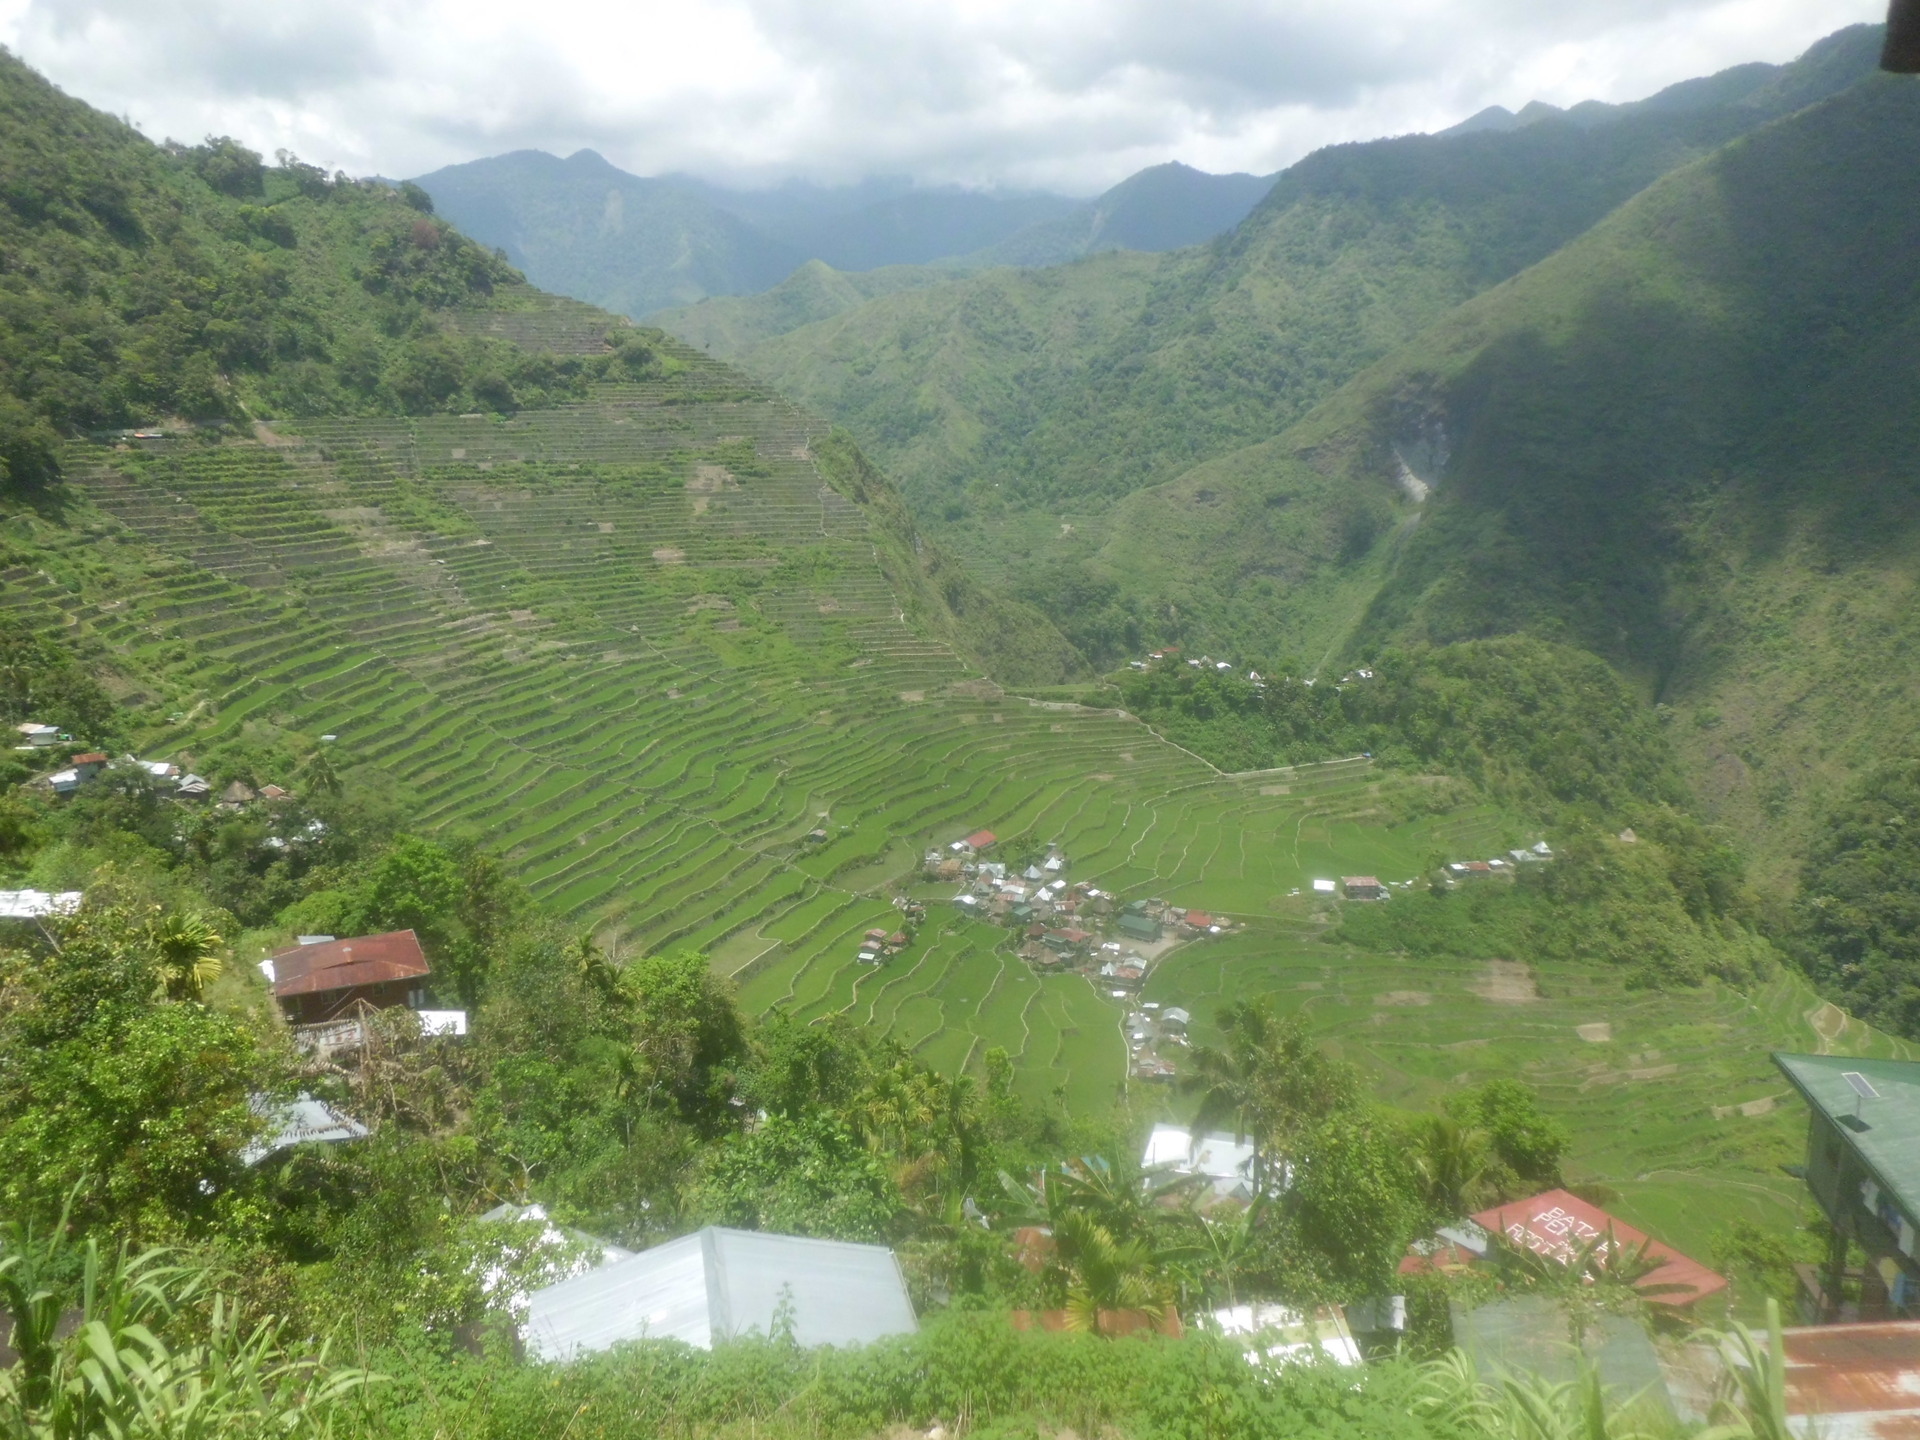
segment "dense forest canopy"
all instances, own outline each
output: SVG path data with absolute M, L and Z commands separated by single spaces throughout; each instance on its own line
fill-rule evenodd
M 502 343 L 465 337 L 444 320 L 451 308 L 498 303 L 522 278 L 510 266 L 436 217 L 419 187 L 355 181 L 283 154 L 271 165 L 229 137 L 159 148 L 115 118 L 73 104 L 17 59 L 0 55 L 0 395 L 0 458 L 17 484 L 48 478 L 61 433 L 182 420 L 226 421 L 334 413 L 496 410 L 578 393 L 586 379 L 644 373 L 654 357 L 638 335 L 618 336 L 603 356 L 528 356 Z

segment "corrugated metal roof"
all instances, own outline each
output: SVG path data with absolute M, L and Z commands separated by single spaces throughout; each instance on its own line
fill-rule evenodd
M 1905 1321 L 1784 1328 L 1780 1337 L 1786 1361 L 1783 1390 L 1790 1432 L 1810 1440 L 1909 1440 L 1920 1437 L 1920 1322 Z M 1745 1361 L 1736 1346 L 1724 1337 L 1684 1346 L 1666 1355 L 1667 1380 L 1682 1420 L 1691 1425 L 1706 1424 L 1730 1374 Z M 1763 1330 L 1755 1337 L 1765 1349 L 1766 1336 Z
M 431 967 L 411 929 L 296 947 L 273 956 L 276 997 L 329 992 L 360 986 L 429 975 Z
M 1785 1386 L 1788 1413 L 1797 1432 L 1827 1440 L 1909 1440 L 1920 1435 L 1920 1322 L 1891 1322 L 1782 1329 L 1781 1340 L 1787 1363 Z
M 303 1093 L 293 1102 L 278 1104 L 263 1096 L 250 1097 L 250 1108 L 268 1122 L 268 1130 L 241 1153 L 242 1164 L 253 1166 L 279 1151 L 302 1143 L 317 1142 L 337 1143 L 367 1137 L 370 1132 L 362 1123 Z
M 0 918 L 26 919 L 71 914 L 78 910 L 83 898 L 83 892 L 46 892 L 28 889 L 24 890 L 0 891 Z
M 1470 1217 L 1479 1225 L 1541 1255 L 1570 1264 L 1578 1247 L 1594 1244 L 1610 1232 L 1615 1242 L 1628 1247 L 1646 1246 L 1647 1255 L 1664 1263 L 1636 1283 L 1651 1302 L 1684 1306 L 1726 1287 L 1726 1278 L 1564 1190 L 1552 1190 L 1529 1198 L 1491 1208 Z
M 533 1293 L 523 1335 L 530 1353 L 548 1361 L 605 1349 L 624 1340 L 671 1338 L 702 1348 L 729 1337 L 772 1332 L 782 1301 L 790 1306 L 795 1340 L 802 1346 L 860 1344 L 918 1328 L 894 1253 L 887 1247 L 710 1227 L 619 1262 Z
M 1832 1120 L 1884 1189 L 1893 1193 L 1912 1217 L 1920 1218 L 1920 1062 L 1777 1053 L 1771 1058 L 1808 1103 Z M 1865 1099 L 1845 1078 L 1849 1072 L 1864 1077 L 1878 1096 Z

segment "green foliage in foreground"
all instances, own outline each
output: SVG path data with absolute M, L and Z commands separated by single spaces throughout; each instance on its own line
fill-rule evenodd
M 639 1342 L 562 1366 L 523 1364 L 498 1349 L 484 1358 L 410 1340 L 371 1353 L 380 1371 L 336 1363 L 332 1340 L 295 1337 L 280 1320 L 243 1320 L 221 1273 L 163 1252 L 111 1252 L 69 1239 L 62 1226 L 36 1233 L 15 1223 L 0 1231 L 0 1306 L 17 1354 L 0 1373 L 0 1435 L 9 1440 L 179 1440 L 255 1440 L 255 1436 L 536 1440 L 769 1433 L 775 1436 L 856 1436 L 908 1425 L 1012 1436 L 1057 1430 L 1190 1440 L 1223 1436 L 1441 1440 L 1591 1440 L 1680 1431 L 1629 1397 L 1605 1392 L 1589 1367 L 1565 1385 L 1526 1375 L 1482 1378 L 1457 1351 L 1424 1365 L 1396 1357 L 1357 1370 L 1310 1362 L 1250 1365 L 1245 1342 L 1206 1334 L 1120 1341 L 1013 1329 L 1004 1314 L 963 1310 L 938 1317 L 917 1333 L 858 1348 L 802 1350 L 778 1329 L 701 1351 L 673 1342 Z M 1717 1440 L 1784 1440 L 1788 1433 L 1776 1307 L 1769 1310 L 1771 1344 L 1737 1327 L 1730 1343 L 1744 1361 L 1721 1385 L 1712 1404 Z
M 736 1342 L 705 1353 L 666 1343 L 644 1343 L 562 1368 L 508 1367 L 465 1360 L 422 1362 L 406 1373 L 382 1357 L 395 1382 L 366 1393 L 344 1436 L 460 1437 L 464 1440 L 550 1440 L 562 1434 L 599 1440 L 757 1430 L 779 1435 L 852 1436 L 876 1433 L 895 1425 L 964 1424 L 992 1434 L 1033 1434 L 1037 1426 L 1097 1435 L 1115 1429 L 1131 1437 L 1349 1437 L 1353 1440 L 1413 1440 L 1471 1433 L 1416 1412 L 1424 1377 L 1414 1365 L 1390 1364 L 1359 1372 L 1310 1365 L 1269 1372 L 1247 1364 L 1243 1345 L 1197 1335 L 1183 1340 L 1104 1340 L 1078 1335 L 1015 1332 L 1003 1314 L 959 1313 L 932 1322 L 920 1333 L 850 1350 L 799 1350 L 776 1339 Z
M 1864 776 L 1828 816 L 1807 860 L 1796 908 L 1798 924 L 1794 949 L 1810 975 L 1849 1010 L 1906 1037 L 1920 1036 L 1920 760 L 1891 761 Z
M 761 320 L 707 331 L 690 315 L 685 331 L 848 427 L 902 485 L 920 518 L 969 559 L 1013 559 L 1021 516 L 1098 513 L 1126 494 L 1166 482 L 1201 461 L 1272 436 L 1353 377 L 1470 298 L 1553 253 L 1660 176 L 1867 73 L 1876 47 L 1871 31 L 1855 26 L 1770 74 L 1750 66 L 1717 91 L 1694 81 L 1691 93 L 1605 116 L 1554 117 L 1507 132 L 1411 136 L 1323 148 L 1286 172 L 1244 223 L 1212 243 L 1159 257 L 1119 252 L 1046 269 L 998 270 L 941 285 L 897 291 L 767 339 L 756 337 L 782 312 L 796 322 L 811 315 L 779 292 L 735 303 Z M 1183 562 L 1176 576 L 1116 573 L 1129 592 L 1150 594 L 1199 579 Z M 1032 566 L 1038 584 L 1062 547 L 1050 543 Z M 1259 574 L 1286 576 L 1269 553 Z
M 1653 714 L 1602 660 L 1584 651 L 1524 636 L 1386 652 L 1371 665 L 1372 679 L 1302 679 L 1284 659 L 1228 671 L 1168 660 L 1119 678 L 1126 706 L 1174 740 L 1228 770 L 1253 769 L 1366 752 L 1387 763 L 1437 771 L 1468 780 L 1505 801 L 1542 814 L 1577 813 L 1612 818 L 1642 807 L 1675 803 L 1685 795 L 1667 742 Z M 1245 678 L 1247 667 L 1265 674 L 1261 686 Z
M 0 1320 L 15 1358 L 0 1374 L 0 1438 L 19 1440 L 248 1440 L 263 1436 L 324 1437 L 335 1405 L 374 1376 L 329 1364 L 329 1343 L 289 1338 L 282 1322 L 245 1318 L 230 1296 L 217 1292 L 215 1273 L 162 1251 L 105 1250 L 97 1241 L 73 1242 L 62 1218 L 41 1232 L 17 1221 L 0 1228 Z

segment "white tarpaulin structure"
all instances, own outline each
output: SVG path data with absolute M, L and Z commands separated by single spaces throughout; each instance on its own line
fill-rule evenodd
M 1305 1312 L 1274 1304 L 1252 1303 L 1212 1311 L 1212 1320 L 1224 1335 L 1250 1340 L 1255 1347 L 1246 1352 L 1249 1363 L 1298 1362 L 1310 1363 L 1324 1359 L 1347 1367 L 1361 1364 L 1362 1355 L 1341 1312 L 1329 1306 Z
M 898 1261 L 888 1247 L 711 1227 L 532 1293 L 523 1335 L 529 1354 L 554 1362 L 630 1340 L 671 1338 L 705 1349 L 718 1341 L 751 1333 L 773 1334 L 784 1313 L 799 1346 L 860 1344 L 918 1329 Z
M 83 898 L 83 892 L 49 892 L 28 889 L 24 890 L 0 890 L 0 918 L 13 919 L 32 919 L 71 914 L 78 910 Z

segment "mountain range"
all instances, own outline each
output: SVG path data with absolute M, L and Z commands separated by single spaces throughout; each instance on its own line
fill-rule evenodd
M 764 295 L 660 314 L 666 329 L 729 358 L 846 424 L 899 481 L 922 519 L 986 574 L 1020 579 L 1034 564 L 1055 575 L 1063 523 L 1086 540 L 1120 496 L 1170 479 L 1200 460 L 1276 433 L 1333 390 L 1469 298 L 1547 257 L 1660 176 L 1855 81 L 1875 65 L 1875 33 L 1862 26 L 1834 35 L 1788 66 L 1741 66 L 1728 77 L 1689 82 L 1633 106 L 1603 107 L 1505 130 L 1404 137 L 1323 149 L 1284 172 L 1245 221 L 1209 244 L 1159 255 L 1109 253 L 1050 269 L 999 270 L 855 298 L 864 288 L 804 272 Z
M 499 249 L 537 284 L 633 317 L 715 296 L 763 292 L 811 261 L 853 273 L 899 266 L 941 267 L 908 283 L 923 283 L 953 272 L 1005 264 L 1055 264 L 1104 249 L 1164 250 L 1198 243 L 1231 228 L 1259 201 L 1273 177 L 1211 175 L 1174 163 L 1141 171 L 1090 202 L 1055 194 L 921 187 L 899 180 L 875 179 L 838 187 L 795 182 L 759 190 L 730 188 L 686 176 L 639 177 L 622 171 L 589 149 L 563 159 L 538 151 L 521 151 L 447 167 L 417 178 L 439 211 L 467 234 Z
M 1315 674 L 1402 645 L 1526 631 L 1603 654 L 1657 704 L 1711 814 L 1739 826 L 1778 875 L 1838 785 L 1889 752 L 1889 732 L 1920 718 L 1913 647 L 1911 344 L 1920 304 L 1905 257 L 1920 252 L 1920 196 L 1908 161 L 1920 104 L 1912 85 L 1873 74 L 1878 30 L 1855 26 L 1782 67 L 1744 66 L 1623 108 L 1575 111 L 1322 151 L 1286 172 L 1240 227 L 1203 247 L 1165 255 L 1102 255 L 1053 269 L 993 272 L 881 295 L 791 330 L 739 342 L 804 286 L 827 292 L 834 277 L 803 273 L 763 297 L 705 305 L 666 319 L 843 422 L 897 476 L 918 517 L 985 577 L 1039 605 L 1100 665 L 1169 641 Z M 724 303 L 735 328 L 700 327 Z

